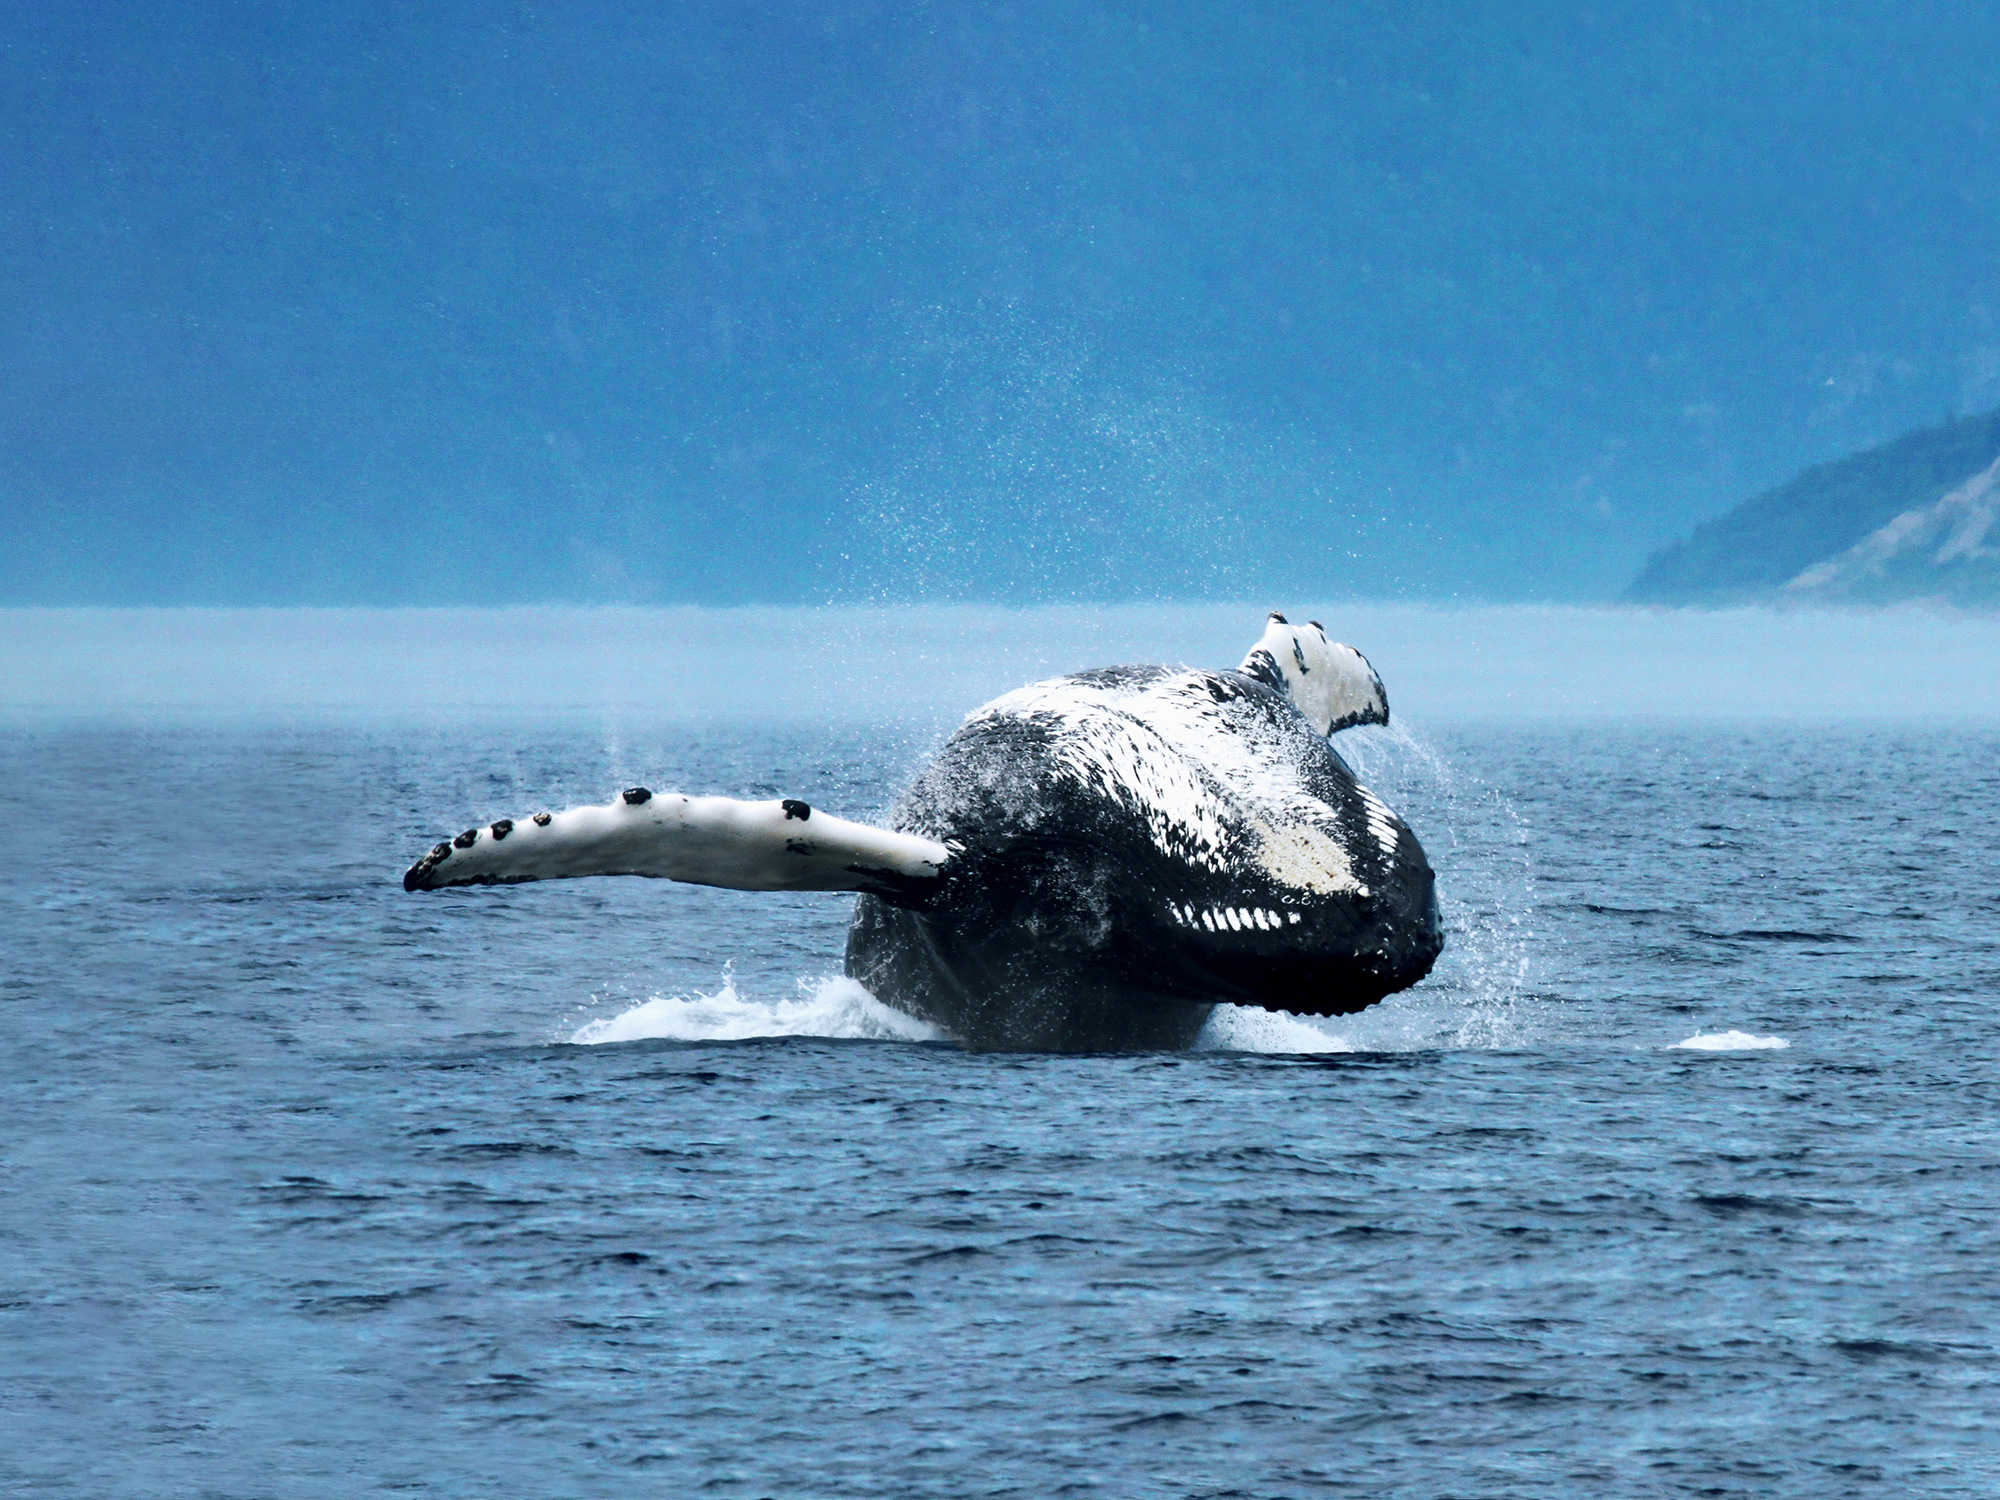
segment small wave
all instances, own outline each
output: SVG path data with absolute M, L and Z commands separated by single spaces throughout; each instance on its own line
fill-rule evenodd
M 1714 933 L 1694 929 L 1700 936 L 1720 940 L 1740 940 L 1772 942 L 1817 943 L 1855 943 L 1861 940 L 1843 933 L 1781 929 L 1745 929 L 1727 933 Z
M 656 997 L 616 1015 L 593 1020 L 580 1027 L 569 1040 L 581 1046 L 640 1040 L 724 1041 L 803 1036 L 845 1039 L 918 1042 L 944 1039 L 938 1028 L 882 1004 L 854 979 L 837 976 L 798 981 L 799 996 L 791 1000 L 760 1000 L 740 994 L 733 974 L 725 974 L 721 988 L 713 994 Z
M 1775 1037 L 1762 1037 L 1736 1030 L 1711 1034 L 1698 1034 L 1674 1045 L 1671 1050 L 1729 1051 L 1788 1048 L 1790 1044 L 1786 1039 Z

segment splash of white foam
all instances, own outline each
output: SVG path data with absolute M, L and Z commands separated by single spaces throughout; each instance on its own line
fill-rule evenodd
M 1417 831 L 1438 874 L 1437 890 L 1447 935 L 1445 950 L 1433 974 L 1419 986 L 1359 1015 L 1338 1021 L 1338 1033 L 1357 1051 L 1391 1051 L 1434 1048 L 1493 1049 L 1530 1045 L 1554 1020 L 1540 994 L 1536 881 L 1525 820 L 1502 790 L 1475 777 L 1400 718 L 1387 727 L 1362 726 L 1340 732 L 1333 743 L 1361 777 Z
M 838 976 L 798 981 L 797 999 L 760 1001 L 739 993 L 733 973 L 725 972 L 723 984 L 715 994 L 684 996 L 657 996 L 618 1015 L 592 1020 L 578 1029 L 569 1041 L 584 1045 L 640 1040 L 725 1041 L 796 1036 L 915 1042 L 941 1040 L 944 1034 L 935 1027 L 883 1005 L 855 980 Z
M 1350 1042 L 1328 1030 L 1324 1020 L 1229 1004 L 1216 1005 L 1190 1050 L 1283 1054 L 1350 1052 L 1356 1050 Z
M 1731 1051 L 1788 1048 L 1790 1044 L 1786 1039 L 1775 1037 L 1760 1037 L 1737 1029 L 1721 1033 L 1699 1034 L 1673 1045 L 1670 1050 Z
M 1281 1054 L 1493 1049 L 1523 1045 L 1523 1034 L 1512 1011 L 1467 1004 L 1463 996 L 1440 988 L 1412 990 L 1357 1014 L 1338 1017 L 1303 1016 L 1232 1005 L 1217 1005 L 1190 1050 Z

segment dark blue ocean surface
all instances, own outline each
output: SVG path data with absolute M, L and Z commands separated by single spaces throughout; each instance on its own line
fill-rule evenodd
M 856 817 L 882 810 L 925 747 L 925 730 L 605 723 L 576 717 L 515 725 L 378 721 L 24 724 L 0 731 L 0 783 L 13 875 L 1 890 L 0 1494 L 43 1496 L 1272 1496 L 1953 1495 L 2000 1494 L 2000 1087 L 2000 730 L 1959 727 L 1457 726 L 1363 740 L 1353 758 L 1433 851 L 1453 944 L 1432 980 L 1361 1019 L 1320 1024 L 1225 1012 L 1191 1054 L 1065 1057 L 966 1054 L 837 981 L 847 898 L 757 895 L 621 880 L 405 896 L 396 877 L 441 832 L 631 784 L 806 799 Z

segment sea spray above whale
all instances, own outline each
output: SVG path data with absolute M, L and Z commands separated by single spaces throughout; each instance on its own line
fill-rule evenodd
M 1425 977 L 1443 946 L 1432 871 L 1413 832 L 1357 780 L 1328 738 L 1347 726 L 1388 723 L 1387 695 L 1362 653 L 1276 615 L 1235 672 L 1121 665 L 1024 686 L 972 712 L 896 805 L 888 829 L 841 819 L 796 799 L 754 802 L 629 789 L 611 803 L 494 822 L 439 843 L 404 875 L 407 891 L 617 873 L 746 889 L 856 891 L 845 968 L 880 1000 L 975 1047 L 1062 1050 L 1187 1046 L 1218 1002 L 1315 1015 L 1351 1014 Z

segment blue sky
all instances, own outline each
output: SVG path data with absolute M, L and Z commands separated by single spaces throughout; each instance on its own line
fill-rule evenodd
M 1977 4 L 1143 6 L 119 4 L 0 11 L 0 602 L 16 604 L 702 602 L 1357 596 L 1584 599 L 1615 594 L 1651 549 L 1797 469 L 2000 398 L 2000 17 Z

